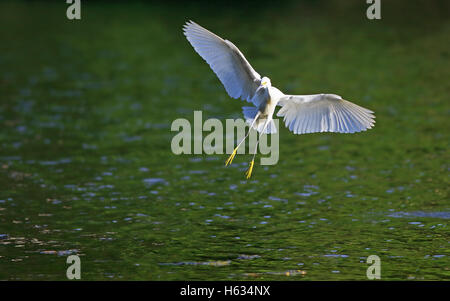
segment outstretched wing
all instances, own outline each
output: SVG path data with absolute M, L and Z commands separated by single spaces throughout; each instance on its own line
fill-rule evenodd
M 244 56 L 232 42 L 223 39 L 192 21 L 188 21 L 183 27 L 185 35 L 195 50 L 210 66 L 222 83 L 230 97 L 235 98 L 241 98 L 250 102 L 257 88 L 259 87 L 261 79 L 260 75 L 253 69 Z
M 278 111 L 277 116 L 283 117 L 287 128 L 296 134 L 300 134 L 320 132 L 327 132 L 350 133 L 364 131 L 373 127 L 375 122 L 373 112 L 369 110 L 343 99 L 339 96 L 334 94 L 319 94 L 315 95 L 287 95 L 281 98 L 278 104 L 283 107 Z

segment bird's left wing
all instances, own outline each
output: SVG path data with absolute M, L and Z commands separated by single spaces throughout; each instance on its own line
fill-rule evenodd
M 286 95 L 277 103 L 283 107 L 278 111 L 277 116 L 283 117 L 287 128 L 297 134 L 324 132 L 353 133 L 367 130 L 373 127 L 375 122 L 373 112 L 369 110 L 343 99 L 339 96 L 334 94 L 319 94 L 315 95 Z
M 192 21 L 188 21 L 183 27 L 185 36 L 199 55 L 207 62 L 223 84 L 228 94 L 233 98 L 241 98 L 250 102 L 255 92 L 260 85 L 261 77 L 252 67 L 241 52 L 232 42 L 223 39 Z

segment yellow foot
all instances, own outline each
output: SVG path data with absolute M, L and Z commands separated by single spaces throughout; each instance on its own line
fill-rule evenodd
M 254 164 L 254 160 L 253 159 L 250 163 L 248 170 L 246 172 L 246 179 L 249 179 L 251 176 Z
M 236 154 L 237 150 L 237 148 L 235 148 L 227 160 L 226 159 L 225 166 L 226 166 L 230 165 L 232 162 Z

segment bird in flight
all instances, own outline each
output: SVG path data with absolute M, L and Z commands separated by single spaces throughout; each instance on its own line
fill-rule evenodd
M 364 131 L 373 127 L 375 122 L 374 112 L 350 102 L 335 94 L 287 95 L 271 85 L 271 81 L 267 76 L 261 77 L 252 67 L 239 49 L 231 42 L 220 37 L 192 21 L 188 21 L 183 27 L 184 34 L 197 53 L 206 61 L 222 83 L 230 97 L 245 100 L 253 105 L 243 107 L 243 114 L 250 127 L 246 135 L 238 144 L 224 164 L 227 166 L 232 163 L 238 148 L 247 137 L 252 128 L 260 133 L 259 139 L 263 133 L 268 134 L 276 133 L 277 130 L 273 121 L 273 114 L 277 105 L 282 107 L 277 113 L 277 117 L 283 117 L 286 127 L 295 134 L 301 134 L 321 132 L 353 133 Z M 251 177 L 259 140 L 258 138 L 252 160 L 246 173 L 247 180 Z

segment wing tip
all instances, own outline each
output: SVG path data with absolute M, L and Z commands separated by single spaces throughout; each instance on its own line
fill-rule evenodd
M 193 21 L 190 19 L 184 23 L 182 27 L 184 34 L 186 35 L 188 30 L 193 26 L 197 25 L 198 27 L 198 24 Z

